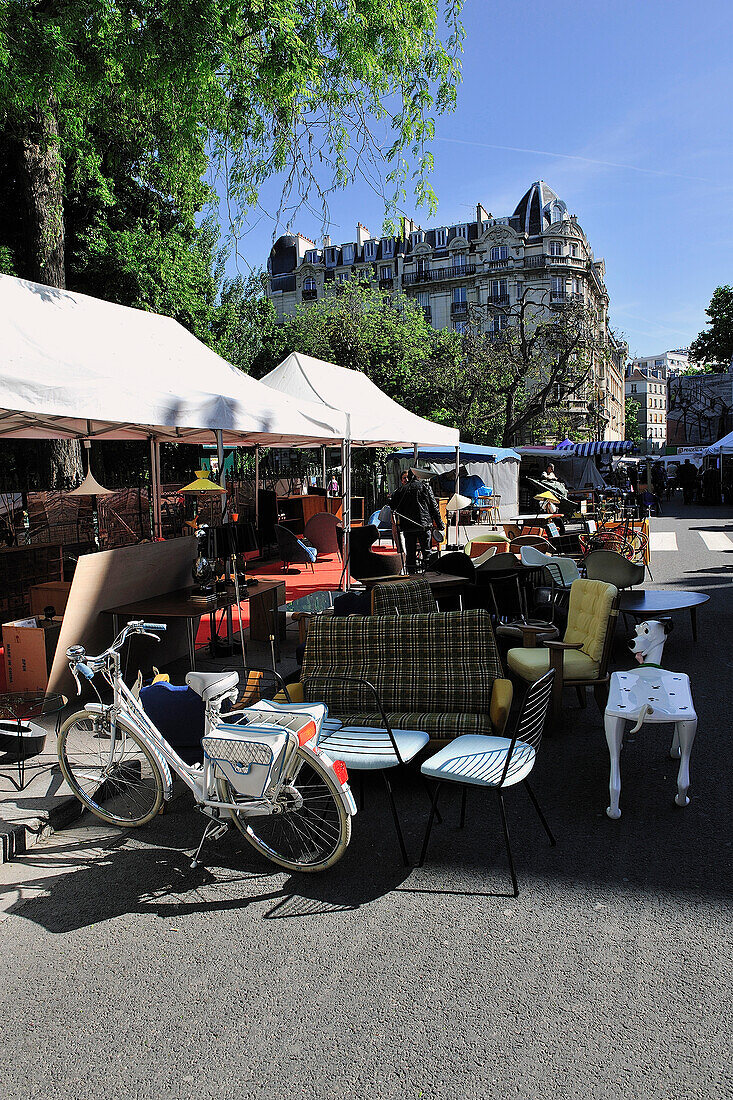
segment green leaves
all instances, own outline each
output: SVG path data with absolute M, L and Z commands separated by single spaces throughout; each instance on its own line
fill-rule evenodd
M 710 319 L 707 330 L 700 333 L 690 346 L 690 358 L 694 361 L 708 366 L 718 371 L 726 371 L 733 360 L 733 287 L 726 285 L 716 288 L 706 313 Z

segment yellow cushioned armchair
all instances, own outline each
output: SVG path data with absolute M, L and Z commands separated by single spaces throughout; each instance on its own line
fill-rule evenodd
M 530 626 L 523 628 L 524 648 L 514 648 L 508 651 L 507 666 L 514 674 L 527 683 L 534 683 L 554 667 L 556 673 L 553 685 L 553 717 L 557 722 L 560 712 L 563 686 L 576 686 L 583 706 L 586 686 L 592 686 L 599 709 L 604 710 L 609 677 L 608 664 L 618 610 L 619 593 L 616 587 L 609 583 L 581 578 L 573 582 L 570 588 L 567 628 L 562 642 L 548 640 L 541 649 L 537 647 L 537 627 Z

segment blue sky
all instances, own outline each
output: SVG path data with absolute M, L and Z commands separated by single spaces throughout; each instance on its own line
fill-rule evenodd
M 626 337 L 632 354 L 646 355 L 687 344 L 705 326 L 705 309 L 716 286 L 733 282 L 733 37 L 731 0 L 642 0 L 638 2 L 561 0 L 553 6 L 505 0 L 503 4 L 466 0 L 463 19 L 467 32 L 457 113 L 437 120 L 433 182 L 440 206 L 434 220 L 409 206 L 404 212 L 426 226 L 469 220 L 478 200 L 497 217 L 510 214 L 533 179 L 544 178 L 577 216 L 597 257 L 605 258 L 611 322 Z M 358 219 L 378 234 L 384 213 L 378 196 L 360 181 L 332 199 L 330 232 L 336 242 L 353 240 Z M 272 242 L 273 222 L 263 216 L 239 242 L 239 260 L 230 260 L 230 271 L 264 265 Z M 318 216 L 302 210 L 293 227 L 315 240 L 322 234 Z M 274 207 L 277 184 L 275 180 L 263 193 L 263 206 Z

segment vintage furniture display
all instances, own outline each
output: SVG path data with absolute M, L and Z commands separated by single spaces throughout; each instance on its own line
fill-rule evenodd
M 304 564 L 309 566 L 312 572 L 314 562 L 317 558 L 317 551 L 315 547 L 309 545 L 295 535 L 292 530 L 279 524 L 275 524 L 275 532 L 279 554 L 283 563 L 283 567 L 287 571 L 291 565 Z
M 319 554 L 326 556 L 336 554 L 341 555 L 341 543 L 339 534 L 343 529 L 338 517 L 328 512 L 321 511 L 312 516 L 305 525 L 304 536 L 311 545 L 315 546 Z
M 36 585 L 48 582 L 63 582 L 63 549 L 61 545 L 46 544 L 33 546 L 14 547 L 0 550 L 0 621 L 20 618 L 30 613 L 30 589 Z
M 511 703 L 512 685 L 504 679 L 489 616 L 482 609 L 463 612 L 340 617 L 320 615 L 312 619 L 303 659 L 300 693 L 303 700 L 326 702 L 330 714 L 350 726 L 382 727 L 385 716 L 391 729 L 424 730 L 437 748 L 462 733 L 503 733 Z M 357 684 L 352 687 L 340 677 L 368 680 L 378 694 L 380 706 Z M 290 692 L 298 690 L 296 685 L 289 685 Z
M 547 641 L 542 648 L 536 647 L 536 636 L 542 629 L 527 625 L 523 628 L 524 648 L 511 648 L 507 655 L 507 665 L 514 674 L 527 683 L 534 683 L 552 668 L 556 673 L 552 690 L 553 719 L 557 722 L 560 716 L 563 686 L 577 687 L 582 706 L 585 702 L 584 689 L 592 685 L 599 708 L 603 711 L 606 701 L 604 686 L 609 682 L 608 665 L 613 634 L 618 613 L 618 591 L 613 585 L 581 578 L 571 585 L 567 626 L 563 641 Z
M 17 791 L 25 789 L 25 760 L 42 753 L 48 731 L 38 722 L 41 718 L 53 715 L 60 715 L 67 701 L 63 695 L 51 692 L 16 692 L 0 694 L 0 751 L 13 756 L 18 776 L 17 782 L 13 776 L 2 776 L 11 782 Z
M 378 538 L 378 528 L 372 524 L 351 530 L 349 544 L 349 558 L 345 565 L 354 580 L 363 581 L 373 577 L 382 577 L 402 574 L 403 562 L 401 555 L 389 553 L 376 553 L 371 548 Z
M 697 642 L 697 609 L 710 600 L 708 594 L 691 591 L 673 590 L 648 590 L 621 593 L 620 606 L 621 612 L 637 618 L 656 617 L 661 614 L 671 614 L 676 611 L 689 610 L 690 614 L 693 640 Z
M 424 863 L 442 784 L 446 782 L 462 785 L 460 827 L 464 826 L 468 787 L 493 790 L 497 795 L 514 896 L 518 896 L 519 891 L 510 843 L 503 791 L 520 783 L 524 785 L 552 846 L 556 842 L 528 780 L 539 751 L 555 673 L 551 670 L 528 688 L 512 737 L 461 735 L 421 765 L 422 774 L 435 780 L 435 788 L 419 863 Z

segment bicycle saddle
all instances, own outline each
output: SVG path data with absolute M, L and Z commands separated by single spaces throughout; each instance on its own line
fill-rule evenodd
M 206 702 L 224 694 L 239 685 L 239 674 L 235 671 L 230 672 L 191 672 L 186 675 L 186 684 Z

